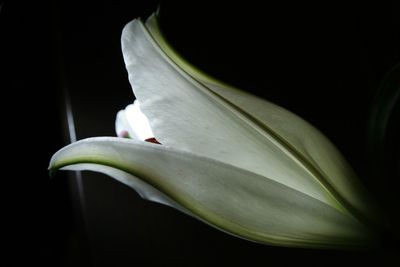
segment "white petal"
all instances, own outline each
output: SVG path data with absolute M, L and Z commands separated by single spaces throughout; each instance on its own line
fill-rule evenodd
M 74 143 L 62 149 L 53 156 L 50 165 L 51 171 L 70 165 L 69 169 L 88 169 L 103 172 L 136 189 L 144 196 L 158 201 L 157 193 L 162 195 L 161 202 L 182 209 L 213 226 L 240 237 L 263 243 L 288 246 L 323 247 L 351 247 L 368 245 L 371 237 L 369 232 L 356 220 L 317 200 L 265 177 L 210 159 L 158 145 L 128 139 L 114 138 L 92 138 Z M 136 177 L 140 178 L 143 182 L 139 184 Z M 89 165 L 75 165 L 83 163 Z M 149 194 L 144 193 L 149 190 Z
M 331 142 L 317 129 L 301 118 L 287 110 L 274 104 L 242 91 L 229 85 L 219 81 L 199 70 L 177 54 L 171 46 L 164 39 L 159 29 L 156 18 L 154 15 L 147 20 L 146 25 L 151 35 L 167 56 L 185 72 L 198 81 L 204 86 L 211 90 L 219 97 L 223 98 L 236 108 L 247 114 L 261 126 L 267 128 L 293 153 L 302 161 L 301 164 L 306 164 L 308 169 L 312 169 L 313 173 L 319 173 L 318 178 L 337 198 L 341 198 L 353 211 L 356 210 L 361 216 L 366 217 L 373 221 L 379 220 L 376 205 L 369 198 L 364 186 L 360 183 L 351 167 Z
M 144 140 L 155 137 L 154 135 L 148 121 L 147 117 L 141 112 L 139 101 L 135 100 L 133 104 L 128 105 L 125 109 L 118 112 L 116 120 L 116 131 L 118 136 L 123 137 L 124 133 L 129 133 L 129 137 L 135 139 L 144 141 Z
M 135 134 L 131 128 L 129 123 L 126 117 L 126 113 L 125 110 L 120 110 L 117 114 L 115 124 L 115 130 L 118 137 L 129 138 L 140 140 Z
M 140 101 L 142 110 L 148 118 L 155 135 L 162 144 L 212 158 L 267 177 L 304 193 L 337 208 L 341 209 L 336 200 L 329 191 L 321 188 L 321 183 L 312 171 L 298 159 L 286 145 L 278 140 L 272 132 L 261 127 L 254 122 L 253 118 L 248 116 L 209 89 L 193 79 L 172 62 L 160 49 L 154 41 L 145 27 L 138 19 L 127 25 L 124 29 L 122 37 L 122 49 L 129 76 L 136 98 Z

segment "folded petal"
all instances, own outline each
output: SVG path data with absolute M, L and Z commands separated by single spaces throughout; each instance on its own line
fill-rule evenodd
M 139 20 L 134 20 L 125 27 L 122 36 L 122 49 L 131 84 L 136 97 L 141 103 L 142 110 L 148 118 L 155 135 L 162 144 L 227 163 L 273 180 L 321 201 L 344 213 L 351 213 L 361 217 L 371 217 L 374 209 L 365 195 L 365 191 L 355 177 L 354 173 L 340 154 L 324 136 L 301 118 L 278 106 L 222 84 L 207 76 L 198 74 L 168 46 L 160 34 L 154 16 L 145 25 Z
M 103 172 L 136 189 L 143 197 L 175 207 L 219 229 L 242 238 L 262 243 L 286 246 L 319 247 L 346 247 L 350 248 L 368 246 L 373 239 L 372 234 L 355 219 L 316 199 L 266 177 L 211 159 L 165 147 L 135 140 L 116 138 L 90 138 L 67 146 L 53 156 L 50 165 L 52 171 L 62 168 L 83 170 L 85 169 Z
M 161 51 L 167 55 L 171 62 L 215 94 L 218 97 L 223 99 L 253 121 L 256 126 L 266 131 L 291 153 L 306 168 L 310 170 L 318 181 L 338 199 L 346 208 L 350 209 L 361 217 L 376 223 L 380 220 L 378 209 L 368 196 L 366 190 L 356 176 L 352 168 L 336 148 L 321 132 L 306 121 L 289 111 L 272 103 L 231 86 L 208 75 L 189 63 L 176 52 L 167 42 L 160 31 L 156 16 L 152 15 L 146 22 L 146 27 L 154 41 L 159 46 Z

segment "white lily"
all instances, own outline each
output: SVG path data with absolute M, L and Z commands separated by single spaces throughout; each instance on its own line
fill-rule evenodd
M 50 161 L 50 169 L 89 170 L 105 173 L 135 189 L 144 198 L 174 207 L 227 233 L 256 242 L 284 246 L 309 247 L 362 247 L 371 243 L 375 237 L 366 224 L 376 221 L 375 209 L 369 200 L 363 187 L 348 164 L 329 140 L 307 122 L 285 109 L 222 83 L 200 72 L 183 60 L 167 43 L 159 31 L 156 16 L 151 16 L 145 25 L 139 20 L 132 21 L 124 28 L 122 36 L 122 49 L 131 84 L 136 97 L 141 104 L 129 106 L 118 114 L 116 125 L 117 135 L 127 136 L 127 132 L 132 139 L 105 137 L 92 138 L 76 142 L 58 151 Z M 162 145 L 143 141 L 155 137 Z M 133 114 L 134 119 L 128 119 Z

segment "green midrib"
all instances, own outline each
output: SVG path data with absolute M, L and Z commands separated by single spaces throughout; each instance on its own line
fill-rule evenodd
M 275 236 L 260 232 L 248 230 L 246 227 L 236 223 L 210 211 L 199 203 L 194 204 L 192 199 L 176 194 L 174 190 L 162 183 L 155 183 L 150 175 L 146 174 L 146 170 L 135 169 L 133 166 L 125 166 L 117 161 L 113 161 L 108 158 L 95 155 L 82 155 L 78 157 L 68 158 L 61 160 L 55 160 L 48 169 L 52 173 L 66 166 L 80 164 L 84 163 L 102 165 L 117 169 L 125 172 L 139 178 L 151 186 L 165 194 L 174 201 L 206 222 L 215 227 L 249 240 L 268 245 L 296 247 L 303 247 L 329 249 L 333 248 L 352 249 L 361 249 L 368 248 L 371 244 L 368 242 L 361 242 L 356 240 L 350 239 L 334 238 L 330 237 L 326 242 L 314 239 L 303 239 L 291 237 L 283 237 Z
M 156 24 L 153 32 L 142 23 L 143 31 L 148 34 L 150 38 L 150 42 L 157 46 L 170 60 L 175 66 L 192 78 L 196 82 L 190 81 L 219 100 L 216 102 L 223 102 L 225 107 L 230 111 L 235 110 L 236 115 L 238 113 L 242 115 L 248 120 L 244 121 L 257 129 L 257 128 L 262 130 L 260 131 L 266 133 L 266 137 L 272 137 L 280 146 L 284 148 L 283 152 L 289 155 L 293 155 L 309 173 L 313 174 L 315 181 L 321 185 L 333 202 L 338 205 L 332 206 L 343 213 L 356 218 L 365 225 L 365 221 L 370 221 L 370 219 L 361 213 L 339 194 L 335 188 L 330 184 L 322 173 L 311 163 L 292 145 L 288 141 L 278 134 L 272 129 L 236 105 L 229 101 L 210 89 L 202 83 L 197 81 L 196 76 L 204 76 L 204 80 L 230 88 L 230 86 L 219 81 L 202 72 L 179 56 L 171 46 L 166 42 L 161 33 L 157 24 Z M 233 88 L 231 88 L 237 90 L 239 89 Z

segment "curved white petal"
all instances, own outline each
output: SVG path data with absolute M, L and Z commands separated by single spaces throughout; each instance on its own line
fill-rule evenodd
M 237 89 L 208 75 L 189 63 L 184 59 L 166 42 L 161 33 L 155 15 L 152 15 L 146 22 L 146 26 L 152 38 L 173 63 L 177 65 L 183 71 L 189 75 L 240 111 L 246 114 L 254 120 L 256 124 L 266 128 L 288 148 L 297 158 L 317 175 L 319 180 L 338 198 L 345 202 L 349 208 L 372 221 L 379 221 L 379 213 L 375 203 L 370 200 L 364 187 L 357 178 L 354 172 L 342 155 L 328 139 L 323 134 L 310 124 L 298 116 L 287 110 L 263 99 Z
M 134 140 L 117 138 L 90 138 L 67 146 L 54 155 L 50 164 L 51 171 L 68 166 L 68 169 L 90 169 L 108 174 L 139 191 L 144 197 L 179 208 L 213 226 L 235 235 L 258 242 L 277 245 L 315 247 L 355 247 L 368 245 L 372 237 L 370 232 L 355 219 L 340 212 L 324 203 L 270 179 L 224 163 L 162 146 Z
M 375 209 L 365 195 L 365 191 L 344 159 L 331 143 L 317 130 L 299 117 L 284 109 L 266 101 L 234 89 L 198 72 L 173 52 L 159 33 L 154 16 L 148 22 L 149 30 L 138 20 L 134 20 L 125 27 L 122 37 L 122 48 L 131 83 L 135 94 L 142 104 L 142 109 L 148 118 L 158 140 L 163 144 L 227 163 L 269 178 L 317 199 L 345 213 L 349 212 L 363 218 L 372 217 Z
M 281 183 L 340 209 L 336 201 L 327 190 L 321 190 L 321 185 L 312 172 L 308 169 L 283 145 L 271 134 L 258 127 L 254 127 L 254 123 L 242 113 L 226 103 L 224 99 L 217 96 L 210 90 L 189 76 L 178 67 L 161 51 L 144 26 L 138 19 L 127 25 L 124 29 L 122 37 L 122 49 L 129 76 L 136 98 L 140 101 L 142 110 L 147 116 L 156 137 L 162 144 L 225 162 L 270 178 Z

